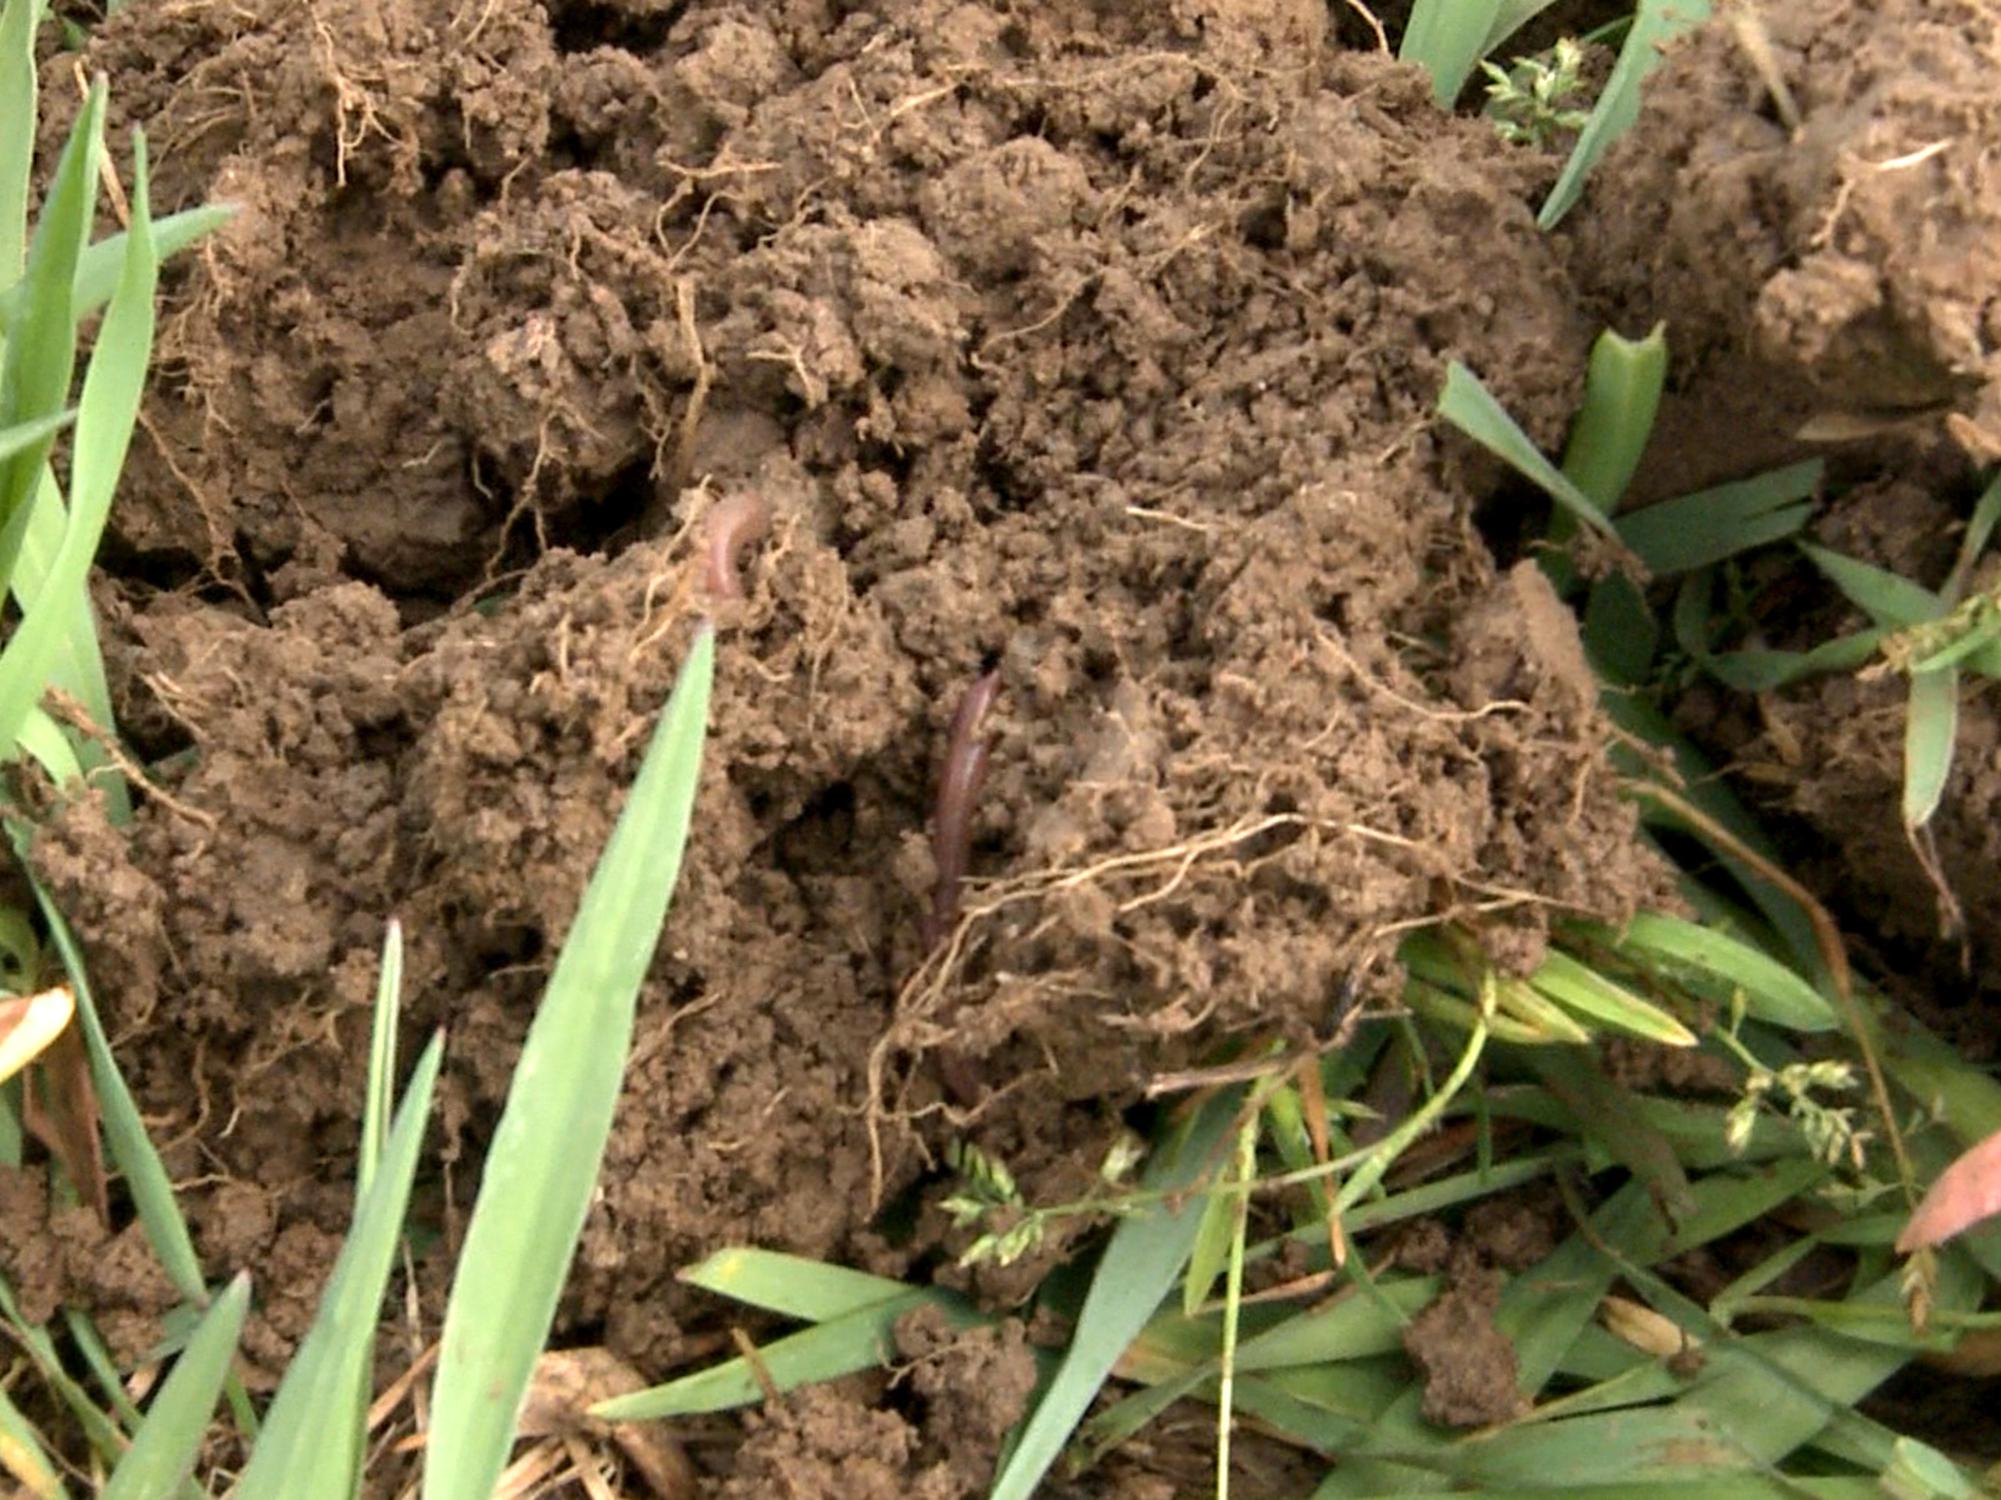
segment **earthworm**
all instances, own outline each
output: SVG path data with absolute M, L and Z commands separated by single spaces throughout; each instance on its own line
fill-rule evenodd
M 721 501 L 709 513 L 706 529 L 706 587 L 711 597 L 719 599 L 742 599 L 744 594 L 739 568 L 741 556 L 748 547 L 766 534 L 771 522 L 770 508 L 762 498 L 753 494 L 738 494 Z
M 922 931 L 927 949 L 935 949 L 946 938 L 958 915 L 962 884 L 969 860 L 974 806 L 985 777 L 991 746 L 979 733 L 1001 685 L 998 669 L 979 676 L 965 693 L 952 720 L 936 798 L 932 840 L 936 875 L 932 906 Z

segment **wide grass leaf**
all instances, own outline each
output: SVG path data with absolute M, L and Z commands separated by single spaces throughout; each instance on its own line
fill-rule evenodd
M 1188 1259 L 1204 1216 L 1202 1195 L 1193 1193 L 1177 1201 L 1169 1197 L 1120 1220 L 1095 1272 L 1061 1366 L 1020 1433 L 995 1481 L 990 1500 L 1028 1500 L 1054 1463 L 1117 1362 L 1174 1285 Z M 1195 1189 L 1224 1166 L 1219 1152 L 1242 1096 L 1233 1090 L 1210 1099 L 1153 1158 L 1141 1184 L 1147 1190 L 1171 1194 Z
M 1486 52 L 1506 0 L 1417 0 L 1410 12 L 1399 47 L 1399 60 L 1422 66 L 1431 76 L 1435 101 L 1441 106 L 1449 108 Z
M 85 319 L 102 307 L 115 290 L 128 250 L 128 234 L 121 232 L 90 244 L 82 253 L 76 269 L 73 294 L 75 317 Z M 164 262 L 228 222 L 239 210 L 232 204 L 208 204 L 155 219 L 151 230 L 156 256 Z M 24 289 L 17 286 L 0 293 L 0 338 L 4 338 L 18 315 L 25 296 Z
M 1743 996 L 1747 1015 L 1791 1031 L 1821 1032 L 1838 1028 L 1839 1022 L 1826 998 L 1795 971 L 1728 933 L 1665 914 L 1641 912 L 1616 929 L 1599 924 L 1579 924 L 1579 928 L 1621 953 L 1671 975 L 1691 969 L 1722 983 Z
M 1653 428 L 1666 375 L 1667 349 L 1664 324 L 1658 324 L 1645 339 L 1634 341 L 1608 329 L 1595 342 L 1588 367 L 1585 393 L 1565 449 L 1562 471 L 1604 514 L 1612 514 L 1638 466 Z
M 1824 469 L 1823 461 L 1816 459 L 1680 496 L 1632 512 L 1619 518 L 1618 529 L 1625 542 L 1658 575 L 1670 575 L 1706 567 L 1754 548 L 1785 539 L 1801 530 L 1814 511 L 1809 498 L 1817 492 Z
M 210 1418 L 229 1372 L 249 1302 L 248 1275 L 238 1275 L 217 1298 L 176 1359 L 173 1370 L 148 1409 L 130 1447 L 101 1493 L 100 1500 L 169 1500 L 190 1475 L 208 1434 Z
M 360 1206 L 325 1288 L 312 1326 L 287 1371 L 232 1500 L 353 1500 L 364 1454 L 368 1364 L 388 1278 L 395 1259 L 442 1054 L 442 1037 L 434 1037 L 416 1065 L 369 1193 Z
M 594 1189 L 625 1069 L 638 992 L 650 965 L 680 868 L 699 777 L 714 666 L 713 631 L 699 630 L 614 831 L 588 885 L 523 1048 L 491 1146 L 446 1313 L 423 1490 L 424 1500 L 488 1500 L 512 1446 L 517 1412 L 550 1326 Z

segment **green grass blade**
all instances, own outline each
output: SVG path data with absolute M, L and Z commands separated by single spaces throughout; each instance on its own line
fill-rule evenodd
M 908 1294 L 913 1289 L 901 1282 L 792 1255 L 746 1247 L 721 1249 L 678 1276 L 685 1283 L 785 1316 L 816 1323 L 827 1322 Z
M 34 38 L 43 14 L 43 0 L 8 0 L 0 10 L 0 286 L 10 286 L 21 273 L 27 241 L 27 211 L 33 170 L 38 104 Z
M 391 1121 L 397 1061 L 396 1037 L 399 1023 L 403 965 L 403 937 L 400 922 L 393 918 L 386 925 L 371 1032 L 370 1056 L 357 1171 L 357 1210 L 370 1189 Z
M 1518 30 L 1555 3 L 1555 0 L 1501 0 L 1486 39 L 1482 55 L 1490 55 Z
M 1667 977 L 1682 977 L 1688 968 L 1701 972 L 1743 993 L 1748 1015 L 1794 1032 L 1820 1032 L 1836 1029 L 1840 1024 L 1826 998 L 1795 971 L 1728 933 L 1663 914 L 1641 913 L 1616 930 L 1597 924 L 1580 924 L 1580 929 Z
M 2001 616 L 1995 616 L 1977 624 L 1958 639 L 1911 664 L 1909 669 L 1914 676 L 1935 671 L 1977 658 L 1986 662 L 1996 641 L 2001 641 Z
M 69 618 L 56 647 L 47 678 L 48 686 L 66 691 L 81 703 L 96 725 L 109 729 L 115 722 L 98 642 L 94 607 L 86 588 L 68 601 Z M 24 615 L 35 607 L 55 566 L 68 528 L 68 516 L 51 469 L 45 464 L 11 582 L 15 597 Z M 105 792 L 108 818 L 117 827 L 130 820 L 131 802 L 124 775 L 102 746 L 79 734 L 73 743 L 79 771 Z
M 419 1059 L 386 1144 L 380 1168 L 343 1245 L 311 1326 L 281 1384 L 232 1500 L 351 1500 L 364 1452 L 367 1364 L 421 1149 L 442 1054 L 442 1037 L 434 1037 Z
M 1822 460 L 1811 460 L 1651 505 L 1621 517 L 1617 525 L 1622 539 L 1659 576 L 1691 571 L 1796 534 L 1813 514 L 1809 499 L 1817 492 L 1825 468 Z
M 626 1062 L 637 994 L 651 961 L 678 874 L 699 776 L 714 663 L 713 632 L 700 630 L 613 833 L 586 891 L 523 1049 L 492 1144 L 446 1313 L 423 1490 L 424 1500 L 486 1500 L 507 1460 L 520 1401 L 545 1341 L 595 1184 Z
M 62 1357 L 44 1326 L 26 1323 L 9 1286 L 0 1279 L 0 1319 L 4 1319 L 12 1339 L 26 1352 L 37 1372 L 63 1404 L 98 1457 L 110 1463 L 123 1453 L 126 1445 L 122 1432 L 113 1419 L 97 1407 L 86 1390 L 68 1373 Z
M 1968 523 L 1954 567 L 1942 594 L 1946 603 L 1956 603 L 1962 595 L 1966 584 L 2001 520 L 2001 470 L 1998 470 L 1978 500 Z
M 781 1391 L 888 1365 L 895 1356 L 894 1326 L 909 1313 L 925 1305 L 941 1309 L 951 1327 L 965 1329 L 989 1323 L 991 1319 L 956 1294 L 940 1290 L 904 1288 L 895 1297 L 877 1301 L 759 1348 L 756 1369 L 746 1358 L 738 1358 L 668 1383 L 606 1401 L 591 1409 L 591 1417 L 608 1421 L 647 1420 L 715 1412 L 758 1403 L 765 1397 L 758 1369 Z
M 62 914 L 38 881 L 34 884 L 37 901 L 53 943 L 64 961 L 91 1065 L 108 1154 L 124 1179 L 151 1247 L 178 1292 L 192 1303 L 203 1304 L 208 1295 L 192 1240 L 169 1177 L 113 1056 L 96 1007 L 81 949 Z M 10 825 L 17 854 L 28 864 L 27 827 Z
M 1220 1191 L 1207 1196 L 1203 1203 L 1202 1219 L 1193 1244 L 1183 1282 L 1182 1309 L 1184 1316 L 1194 1317 L 1207 1301 L 1217 1276 L 1221 1274 L 1230 1256 L 1232 1241 L 1238 1230 L 1238 1198 L 1231 1193 Z
M 1537 990 L 1574 1014 L 1637 1037 L 1679 1047 L 1694 1047 L 1698 1039 L 1676 1017 L 1560 951 L 1551 951 L 1529 981 Z
M 1915 831 L 1925 826 L 1938 808 L 1950 776 L 1958 721 L 1959 673 L 1951 667 L 1916 674 L 1911 678 L 1905 728 L 1905 756 L 1902 814 L 1906 829 Z
M 1634 342 L 1609 329 L 1596 340 L 1589 362 L 1585 392 L 1564 453 L 1562 471 L 1603 514 L 1611 515 L 1638 467 L 1653 428 L 1668 368 L 1665 323 L 1656 325 L 1645 339 Z
M 1191 1200 L 1172 1205 L 1165 1200 L 1120 1220 L 1098 1266 L 1060 1369 L 1018 1436 L 995 1481 L 990 1500 L 1028 1500 L 1059 1455 L 1121 1355 L 1144 1326 L 1185 1266 L 1203 1217 L 1201 1202 Z M 1218 1153 L 1242 1098 L 1235 1090 L 1212 1098 L 1150 1162 L 1142 1187 L 1169 1192 L 1195 1187 L 1222 1166 Z
M 128 1430 L 136 1430 L 142 1419 L 137 1405 L 126 1390 L 115 1358 L 87 1314 L 75 1307 L 63 1307 L 60 1314 L 73 1343 L 108 1401 L 111 1414 Z
M 19 322 L 10 332 L 0 373 L 0 425 L 13 425 L 54 414 L 66 405 L 76 357 L 76 319 L 72 294 L 76 269 L 95 209 L 105 96 L 102 83 L 93 87 L 66 143 L 36 225 L 21 286 L 26 299 Z M 47 441 L 30 445 L 0 465 L 0 580 L 10 576 L 48 448 Z
M 44 1446 L 41 1435 L 4 1389 L 0 1389 L 0 1447 L 5 1447 L 5 1469 L 22 1485 L 24 1493 L 36 1500 L 62 1500 L 68 1493 Z
M 1880 626 L 1828 640 L 1804 653 L 1758 650 L 1748 650 L 1697 657 L 1704 669 L 1731 688 L 1749 694 L 1763 693 L 1818 674 L 1858 670 L 1875 656 L 1888 631 Z
M 127 252 L 127 235 L 123 231 L 89 245 L 80 256 L 74 283 L 74 308 L 77 319 L 86 318 L 104 305 L 115 290 Z M 157 257 L 163 263 L 231 220 L 238 210 L 234 205 L 219 204 L 184 210 L 155 220 L 152 229 Z M 0 291 L 0 341 L 15 324 L 25 299 L 25 289 L 17 285 Z
M 1418 0 L 1412 8 L 1399 47 L 1399 60 L 1422 66 L 1431 76 L 1435 101 L 1442 107 L 1450 108 L 1486 50 L 1504 7 L 1504 0 Z
M 1641 0 L 1614 69 L 1537 219 L 1541 229 L 1552 229 L 1579 199 L 1586 178 L 1612 143 L 1638 118 L 1641 85 L 1658 61 L 1662 44 L 1709 18 L 1711 0 Z
M 0 461 L 4 461 L 31 447 L 45 444 L 74 421 L 74 411 L 65 411 L 19 423 L 0 431 Z
M 1647 604 L 1644 593 L 1628 574 L 1622 571 L 1609 573 L 1592 583 L 1582 623 L 1582 636 L 1588 657 L 1602 682 L 1626 688 L 1647 681 L 1659 644 L 1659 626 Z
M 1876 625 L 1894 630 L 1933 621 L 1946 612 L 1944 602 L 1933 592 L 1897 574 L 1812 544 L 1802 543 L 1802 550 L 1852 603 L 1869 615 Z
M 157 268 L 149 230 L 147 158 L 143 133 L 135 132 L 131 216 L 125 272 L 103 319 L 83 385 L 72 448 L 69 523 L 57 556 L 29 611 L 0 655 L 0 747 L 13 745 L 26 718 L 45 691 L 52 662 L 73 621 L 75 600 L 86 597 L 87 578 L 109 511 L 135 421 L 151 353 Z
M 1440 416 L 1538 485 L 1577 520 L 1607 535 L 1616 535 L 1608 519 L 1591 499 L 1545 458 L 1473 372 L 1456 360 L 1449 364 L 1446 382 L 1437 407 Z
M 239 1275 L 216 1299 L 175 1362 L 173 1370 L 151 1404 L 133 1442 L 101 1494 L 100 1500 L 170 1500 L 189 1477 L 207 1435 L 210 1420 L 233 1359 L 249 1301 L 248 1275 Z
M 1435 1275 L 1380 1282 L 1377 1297 L 1349 1296 L 1295 1316 L 1239 1345 L 1236 1365 L 1241 1372 L 1261 1372 L 1301 1366 L 1340 1363 L 1401 1350 L 1403 1324 L 1438 1296 L 1443 1284 Z

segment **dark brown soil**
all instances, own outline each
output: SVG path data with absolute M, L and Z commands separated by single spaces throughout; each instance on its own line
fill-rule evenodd
M 38 858 L 89 947 L 120 1057 L 185 1194 L 213 1273 L 246 1265 L 264 1288 L 251 1353 L 268 1374 L 298 1337 L 348 1211 L 376 952 L 392 913 L 406 926 L 411 1027 L 451 1033 L 430 1208 L 451 1242 L 532 1007 L 701 610 L 699 526 L 721 499 L 756 493 L 776 517 L 721 625 L 714 726 L 688 863 L 642 1009 L 636 1055 L 561 1329 L 658 1379 L 713 1346 L 714 1310 L 673 1275 L 720 1244 L 755 1243 L 901 1274 L 937 1256 L 942 1217 L 893 1245 L 876 1218 L 968 1130 L 1040 1201 L 1075 1192 L 1156 1073 L 1206 1061 L 1228 1037 L 1317 1032 L 1354 975 L 1376 983 L 1399 930 L 1445 912 L 1477 917 L 1502 960 L 1532 965 L 1552 909 L 1617 915 L 1669 896 L 1600 753 L 1607 738 L 1569 621 L 1534 569 L 1498 566 L 1473 519 L 1497 475 L 1429 416 L 1448 359 L 1470 363 L 1539 443 L 1558 444 L 1598 322 L 1672 318 L 1685 399 L 1662 441 L 1678 476 L 1727 460 L 1672 448 L 1689 410 L 1752 409 L 1781 372 L 1804 414 L 1937 403 L 1950 426 L 1889 452 L 1914 472 L 1927 443 L 2001 449 L 2001 331 L 1978 257 L 1995 253 L 1993 29 L 1974 6 L 1858 6 L 1774 40 L 1811 128 L 1791 145 L 1725 33 L 1683 48 L 1571 233 L 1540 235 L 1532 211 L 1553 167 L 1432 106 L 1420 75 L 1366 49 L 1320 0 L 1179 0 L 1171 5 L 526 0 L 146 0 L 98 29 L 87 62 L 109 74 L 118 122 L 149 128 L 164 208 L 226 198 L 242 213 L 172 276 L 155 378 L 102 585 L 121 726 L 166 784 L 129 837 L 86 805 L 53 821 Z M 908 1387 L 808 1391 L 748 1422 L 719 1482 L 727 1495 L 975 1494 L 1025 1393 L 1026 1347 L 985 1334 L 916 1350 Z M 1898 861 L 1894 705 L 1837 702 L 1847 682 L 1808 687 L 1776 706 L 1818 771 L 1788 795 L 1830 849 L 1830 884 L 1868 868 L 1896 938 L 1934 938 L 1929 894 Z M 963 928 L 930 966 L 919 935 L 935 871 L 925 829 L 947 721 L 987 667 L 1001 675 Z M 1975 698 L 1942 839 L 1980 943 L 1997 938 L 1994 731 Z M 1917 509 L 1879 518 L 1889 548 L 1937 525 Z M 448 1259 L 419 1266 L 421 1305 L 435 1313 Z M 1880 163 L 1945 139 L 1908 170 Z

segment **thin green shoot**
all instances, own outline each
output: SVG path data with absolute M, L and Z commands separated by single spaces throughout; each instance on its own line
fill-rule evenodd
M 434 1037 L 419 1059 L 389 1135 L 371 1189 L 361 1203 L 322 1296 L 313 1323 L 280 1384 L 232 1500 L 350 1500 L 358 1492 L 365 1453 L 368 1366 L 384 1293 L 396 1254 L 442 1055 L 442 1037 Z
M 357 1210 L 370 1189 L 391 1122 L 403 970 L 403 937 L 400 923 L 393 918 L 386 924 L 373 1017 L 367 1089 L 364 1104 L 357 1171 Z
M 1260 1110 L 1247 1107 L 1240 1123 L 1229 1191 L 1210 1200 L 1229 1204 L 1231 1226 L 1222 1318 L 1222 1341 L 1217 1402 L 1218 1413 L 1216 1469 L 1217 1500 L 1228 1500 L 1238 1341 L 1241 1319 L 1250 1188 L 1255 1183 Z
M 995 1480 L 990 1500 L 1026 1500 L 1038 1487 L 1122 1355 L 1182 1273 L 1203 1216 L 1196 1201 L 1172 1206 L 1164 1201 L 1123 1218 L 1116 1227 L 1097 1268 L 1060 1367 L 1018 1435 Z M 1141 1182 L 1157 1192 L 1188 1192 L 1215 1173 L 1214 1155 L 1237 1117 L 1241 1093 L 1225 1090 L 1209 1100 L 1155 1153 Z

